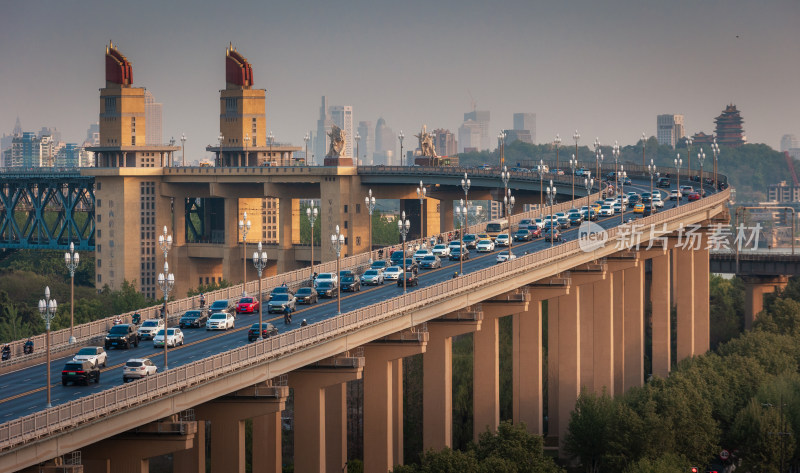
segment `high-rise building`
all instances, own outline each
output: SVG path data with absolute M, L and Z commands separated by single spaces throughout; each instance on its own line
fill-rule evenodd
M 684 123 L 684 119 L 683 115 L 662 114 L 657 116 L 657 140 L 660 145 L 667 145 L 675 147 L 679 140 L 685 137 Z
M 785 152 L 795 148 L 800 148 L 800 142 L 794 134 L 785 134 L 781 139 L 780 151 Z
M 332 122 L 345 132 L 345 146 L 341 156 L 345 157 L 354 157 L 354 136 L 355 136 L 353 124 L 353 110 L 352 106 L 342 105 L 335 105 L 330 107 L 329 112 Z
M 83 167 L 91 166 L 91 158 L 90 153 L 86 151 L 83 147 L 75 143 L 67 143 L 62 147 L 60 148 L 55 157 L 55 166 L 60 168 Z
M 513 113 L 513 122 L 514 126 L 513 130 L 506 130 L 506 143 L 512 143 L 517 140 L 526 143 L 532 144 L 536 142 L 536 113 Z
M 382 117 L 377 120 L 375 131 L 375 149 L 373 161 L 375 165 L 385 164 L 386 165 L 392 165 L 399 164 L 399 160 L 395 160 L 396 146 L 395 135 L 392 129 L 387 126 L 385 121 Z
M 716 131 L 717 141 L 720 145 L 724 145 L 737 147 L 746 143 L 746 137 L 742 126 L 743 120 L 735 105 L 729 104 L 726 108 L 714 121 L 716 125 Z
M 374 129 L 371 121 L 359 121 L 358 134 L 360 137 L 360 142 L 358 146 L 360 157 L 358 155 L 359 163 L 369 165 L 373 164 L 373 156 L 375 149 L 375 138 Z
M 328 108 L 326 96 L 322 96 L 319 117 L 317 121 L 317 127 L 316 138 L 314 148 L 314 161 L 321 164 L 328 151 L 328 134 L 330 131 L 333 123 Z
M 154 96 L 150 91 L 145 89 L 144 93 L 145 107 L 146 138 L 145 143 L 147 145 L 158 145 L 163 144 L 162 129 L 162 114 L 163 104 L 156 102 Z
M 458 152 L 461 153 L 463 152 L 478 151 L 482 149 L 488 149 L 488 145 L 484 148 L 482 144 L 484 128 L 481 124 L 471 119 L 467 119 L 459 128 L 458 133 Z
M 100 142 L 100 138 L 99 125 L 98 123 L 91 124 L 87 130 L 87 135 L 85 141 L 88 145 L 93 146 L 99 146 Z
M 436 129 L 433 131 L 434 139 L 434 144 L 436 152 L 439 156 L 454 156 L 458 153 L 457 142 L 453 133 L 446 129 Z
M 480 136 L 478 142 L 472 145 L 479 150 L 485 150 L 490 149 L 492 142 L 489 137 L 490 119 L 490 111 L 484 111 L 475 110 L 464 114 L 464 119 L 465 123 L 471 120 L 476 123 L 480 131 Z M 459 135 L 459 141 L 461 140 Z

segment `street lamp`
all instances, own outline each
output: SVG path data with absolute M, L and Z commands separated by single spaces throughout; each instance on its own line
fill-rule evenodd
M 402 245 L 403 258 L 402 262 L 403 272 L 403 289 L 405 295 L 407 289 L 406 266 L 407 268 L 406 259 L 406 238 L 408 233 L 410 229 L 410 221 L 406 219 L 405 210 L 401 214 L 401 218 L 398 222 L 398 229 L 401 236 L 403 244 Z
M 262 327 L 263 319 L 262 294 L 262 271 L 267 266 L 268 258 L 267 252 L 262 250 L 262 243 L 258 242 L 258 251 L 253 253 L 253 263 L 258 273 L 259 283 L 258 287 L 259 317 L 259 334 L 258 339 L 263 340 L 263 325 Z
M 159 274 L 157 278 L 157 284 L 164 294 L 163 314 L 164 322 L 164 371 L 168 369 L 167 351 L 168 341 L 168 323 L 167 304 L 169 292 L 173 289 L 174 283 L 174 275 L 168 271 L 168 267 L 167 257 L 173 243 L 173 236 L 168 234 L 168 229 L 164 225 L 162 234 L 158 237 L 158 243 L 161 250 L 164 255 L 164 272 Z
M 646 168 L 648 173 L 650 177 L 650 193 L 651 205 L 651 209 L 653 209 L 653 178 L 656 173 L 657 169 L 657 168 L 654 164 L 653 160 L 651 157 L 650 163 Z
M 373 262 L 372 255 L 372 251 L 373 247 L 372 244 L 373 222 L 372 217 L 375 207 L 376 203 L 376 199 L 372 195 L 371 189 L 369 189 L 368 194 L 365 198 L 365 204 L 367 208 L 369 216 L 370 221 L 369 228 L 369 242 L 370 240 L 369 249 L 369 253 L 370 255 L 369 260 L 370 266 Z
M 700 164 L 700 180 L 699 178 L 700 186 L 700 190 L 701 196 L 705 196 L 705 194 L 703 186 L 704 179 L 703 178 L 703 166 L 706 155 L 701 147 L 700 151 L 697 156 L 699 164 Z
M 186 136 L 183 132 L 180 139 L 182 143 L 182 166 L 184 167 L 186 166 L 185 159 L 185 148 Z
M 460 205 L 455 208 L 456 216 L 458 220 L 460 227 L 460 237 L 459 260 L 459 274 L 463 275 L 463 253 L 465 245 L 463 238 L 464 238 L 464 222 L 466 218 L 467 214 L 467 209 L 464 204 L 464 200 L 462 198 L 460 201 Z
M 510 179 L 510 174 L 506 166 L 503 166 L 501 173 L 501 181 L 503 182 L 504 186 L 504 191 L 503 195 L 505 198 L 505 196 L 508 192 L 508 183 Z M 508 217 L 508 214 L 506 214 L 506 217 Z
M 539 177 L 540 183 L 540 189 L 539 212 L 539 217 L 542 218 L 542 209 L 544 205 L 543 190 L 543 185 L 544 165 L 543 160 L 540 160 L 540 164 L 536 165 L 536 171 Z
M 691 181 L 691 173 L 690 175 L 691 167 L 691 146 L 693 143 L 693 141 L 691 137 L 687 137 L 686 139 L 687 143 L 687 181 Z
M 71 282 L 70 316 L 70 332 L 69 343 L 73 345 L 76 341 L 74 335 L 74 280 L 75 272 L 79 265 L 79 253 L 75 252 L 74 248 L 74 244 L 70 241 L 69 250 L 70 251 L 65 253 L 65 263 L 70 274 Z
M 501 130 L 498 135 L 498 139 L 500 143 L 500 167 L 503 168 L 505 167 L 504 160 L 504 149 L 506 134 L 504 130 Z
M 305 160 L 307 164 L 307 165 L 311 163 L 311 161 L 308 156 L 308 142 L 310 141 L 310 137 L 308 132 L 307 131 L 303 139 L 305 143 Z
M 169 167 L 173 167 L 174 165 L 174 159 L 173 152 L 171 149 L 169 153 L 168 152 L 167 165 Z M 173 148 L 175 144 L 175 140 L 174 137 L 171 137 L 169 143 L 169 148 Z
M 359 148 L 361 136 L 360 135 L 357 131 L 355 137 L 357 147 L 356 154 L 356 158 L 355 165 L 358 166 L 359 152 L 360 154 Z
M 272 162 L 272 147 L 274 140 L 274 136 L 272 131 L 270 130 L 269 134 L 267 138 L 269 143 L 269 155 L 268 159 L 271 164 Z
M 593 187 L 594 183 L 594 178 L 591 177 L 590 173 L 584 180 L 584 185 L 587 191 L 587 208 L 591 207 L 590 206 L 590 199 L 591 191 Z
M 599 140 L 599 137 L 596 137 L 594 144 L 596 163 L 596 175 L 599 176 L 599 163 L 601 150 L 600 146 L 601 144 Z
M 615 170 L 614 174 L 615 178 L 615 186 L 614 191 L 617 192 L 618 186 L 618 175 L 617 177 L 618 169 L 618 162 L 620 154 L 620 148 L 617 141 L 615 139 L 615 143 L 612 149 L 612 156 L 615 162 Z
M 550 185 L 546 188 L 547 193 L 547 197 L 549 201 L 550 205 L 550 227 L 551 247 L 554 246 L 554 236 L 553 234 L 554 230 L 553 219 L 552 221 L 553 215 L 553 206 L 555 198 L 556 193 L 556 189 L 553 185 L 553 181 L 550 179 Z
M 515 202 L 515 197 L 511 195 L 511 190 L 509 189 L 506 196 L 504 196 L 504 201 L 506 208 L 506 215 L 508 219 L 511 216 Z M 510 225 L 509 227 L 509 251 L 512 245 L 513 241 L 510 232 Z
M 50 368 L 51 361 L 50 346 L 50 330 L 51 322 L 55 315 L 57 310 L 57 303 L 55 299 L 51 299 L 49 285 L 45 289 L 45 299 L 40 299 L 38 306 L 40 314 L 46 325 L 46 376 L 47 408 L 52 408 L 50 387 L 51 383 Z
M 578 164 L 575 153 L 574 155 L 573 153 L 572 157 L 569 162 L 572 178 L 572 199 L 574 202 L 575 198 L 574 186 L 575 180 L 575 172 Z
M 596 173 L 596 177 L 598 178 L 598 182 L 599 184 L 602 180 L 602 176 L 600 172 L 601 166 L 604 159 L 604 155 L 601 150 L 598 155 L 597 153 L 596 156 L 596 166 L 597 170 Z
M 464 177 L 461 181 L 461 186 L 464 191 L 465 195 L 465 208 L 468 208 L 468 191 L 471 186 L 471 182 L 467 175 L 465 171 Z M 465 227 L 468 227 L 468 216 L 465 212 Z
M 714 173 L 714 181 L 713 179 L 714 190 L 715 194 L 718 190 L 717 175 L 717 161 L 718 155 L 720 150 L 715 137 L 711 146 L 712 151 L 714 159 L 713 167 Z
M 578 143 L 580 138 L 580 134 L 579 134 L 577 129 L 576 128 L 573 138 L 575 142 L 575 152 L 573 156 L 572 157 L 575 162 L 575 164 L 577 164 L 577 160 L 579 156 L 578 147 Z M 573 172 L 573 188 L 574 186 L 574 170 Z M 574 188 L 573 190 L 573 201 L 574 199 Z
M 643 132 L 641 136 L 642 142 L 642 157 L 643 161 L 642 164 L 644 167 L 645 163 L 645 153 L 647 137 L 645 133 Z
M 405 137 L 405 136 L 402 130 L 398 133 L 398 138 L 400 142 L 400 166 L 403 166 L 403 141 Z
M 223 159 L 222 148 L 224 137 L 224 136 L 221 132 L 218 136 L 219 146 L 219 151 L 217 167 L 218 166 L 222 167 L 223 163 Z
M 557 134 L 554 140 L 555 150 L 555 154 L 556 158 L 555 163 L 555 169 L 557 170 L 559 167 L 559 145 L 560 145 L 562 141 L 559 134 Z
M 624 224 L 624 213 L 625 209 L 624 194 L 624 187 L 625 179 L 627 178 L 627 174 L 624 170 L 624 165 L 620 165 L 619 178 L 620 176 L 620 194 L 619 198 L 621 209 L 621 224 Z
M 332 247 L 336 253 L 337 258 L 336 271 L 337 278 L 341 278 L 340 271 L 340 265 L 341 249 L 344 244 L 345 238 L 340 232 L 339 224 L 335 226 L 335 234 L 332 234 L 330 238 Z M 341 281 L 337 279 L 337 315 L 341 315 Z
M 680 168 L 682 164 L 682 160 L 680 157 L 680 153 L 678 153 L 676 159 L 674 159 L 674 164 L 676 169 L 677 179 L 677 206 L 680 206 L 682 196 L 680 188 Z
M 423 220 L 424 213 L 423 211 L 424 207 L 424 203 L 426 196 L 426 189 L 423 185 L 423 181 L 420 181 L 419 186 L 416 190 L 418 197 L 420 201 L 420 237 L 423 241 L 425 237 L 424 224 L 424 218 Z
M 312 283 L 313 285 L 314 265 L 314 224 L 316 219 L 318 215 L 318 208 L 314 206 L 313 200 L 306 209 L 306 213 L 309 220 L 310 225 L 311 229 L 311 275 Z
M 246 210 L 243 214 L 243 218 L 238 221 L 238 229 L 242 235 L 243 249 L 243 286 L 242 297 L 246 296 L 246 271 L 247 263 L 246 265 L 247 256 L 246 251 L 246 237 L 251 227 L 251 221 L 247 219 L 247 214 Z

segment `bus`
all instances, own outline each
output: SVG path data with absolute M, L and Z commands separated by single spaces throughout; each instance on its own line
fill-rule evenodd
M 509 229 L 509 224 L 507 219 L 497 219 L 491 221 L 487 223 L 485 231 L 491 238 L 493 241 L 500 233 L 507 233 Z

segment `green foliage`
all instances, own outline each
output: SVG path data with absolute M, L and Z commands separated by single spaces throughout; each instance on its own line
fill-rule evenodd
M 643 458 L 633 463 L 623 471 L 626 473 L 665 473 L 688 472 L 692 465 L 684 458 L 678 455 L 672 453 L 668 453 L 655 459 Z
M 395 245 L 401 242 L 399 231 L 397 227 L 397 221 L 391 218 L 391 220 L 384 215 L 378 212 L 373 212 L 372 220 L 373 230 L 373 246 L 386 246 Z
M 721 343 L 729 340 L 740 334 L 743 329 L 744 311 L 744 284 L 740 278 L 727 279 L 713 273 L 710 278 L 710 346 L 712 350 L 717 348 Z
M 191 297 L 199 294 L 204 293 L 212 292 L 216 290 L 233 286 L 233 284 L 226 280 L 222 279 L 217 282 L 198 286 L 197 290 L 193 288 L 187 291 L 187 297 Z

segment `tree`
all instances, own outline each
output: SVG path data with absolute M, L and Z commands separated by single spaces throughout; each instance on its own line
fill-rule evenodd
M 487 431 L 479 435 L 478 443 L 474 448 L 475 454 L 480 463 L 483 471 L 512 471 L 522 473 L 555 473 L 561 471 L 555 464 L 552 459 L 544 455 L 542 437 L 528 433 L 524 424 L 515 425 L 507 421 L 502 421 L 499 426 L 496 433 Z
M 571 458 L 579 459 L 588 473 L 594 473 L 599 472 L 604 455 L 609 452 L 612 433 L 611 427 L 615 411 L 614 402 L 605 390 L 600 396 L 583 388 L 576 402 L 575 407 L 570 416 L 569 425 L 565 442 L 565 450 Z
M 625 473 L 663 473 L 686 472 L 690 471 L 691 465 L 689 461 L 679 455 L 672 453 L 667 453 L 655 459 L 643 458 L 633 463 L 623 471 Z

